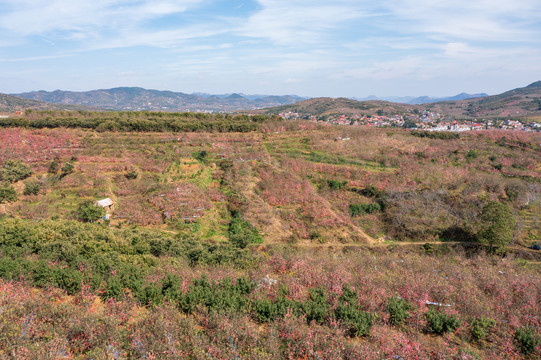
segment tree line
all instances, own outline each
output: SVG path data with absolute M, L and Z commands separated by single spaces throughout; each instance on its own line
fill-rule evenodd
M 97 131 L 151 132 L 249 132 L 258 130 L 261 123 L 272 121 L 280 121 L 280 117 L 260 115 L 243 115 L 194 113 L 136 112 L 81 112 L 59 111 L 26 111 L 24 117 L 15 117 L 0 119 L 0 127 L 48 128 L 74 128 L 93 129 Z

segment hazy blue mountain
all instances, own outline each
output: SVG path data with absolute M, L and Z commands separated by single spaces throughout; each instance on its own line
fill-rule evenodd
M 198 94 L 187 94 L 180 92 L 152 90 L 136 87 L 120 87 L 110 89 L 103 89 L 81 92 L 56 90 L 51 92 L 47 91 L 40 91 L 28 92 L 14 95 L 27 99 L 35 100 L 58 104 L 83 105 L 115 110 L 141 110 L 164 111 L 220 111 L 225 112 L 254 109 L 291 104 L 304 99 L 295 95 L 275 96 L 247 96 L 236 93 L 224 95 Z

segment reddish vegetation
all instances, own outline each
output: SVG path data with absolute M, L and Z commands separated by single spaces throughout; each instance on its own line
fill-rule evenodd
M 103 355 L 127 357 L 168 358 L 216 358 L 293 359 L 317 357 L 321 359 L 352 358 L 375 359 L 399 357 L 411 359 L 446 359 L 450 358 L 517 359 L 521 357 L 513 337 L 514 331 L 526 325 L 539 328 L 541 321 L 538 316 L 541 311 L 538 299 L 541 283 L 535 273 L 516 266 L 509 260 L 486 260 L 481 257 L 467 258 L 458 252 L 453 258 L 381 252 L 364 254 L 334 254 L 339 260 L 323 255 L 287 255 L 275 254 L 255 268 L 247 270 L 248 276 L 262 284 L 253 296 L 276 298 L 281 289 L 288 288 L 290 299 L 305 300 L 310 288 L 323 287 L 334 303 L 342 293 L 342 285 L 346 284 L 358 290 L 360 307 L 377 317 L 368 338 L 350 339 L 344 332 L 339 322 L 330 321 L 324 325 L 307 324 L 305 320 L 291 315 L 263 326 L 258 324 L 247 314 L 207 312 L 203 307 L 188 318 L 179 312 L 173 304 L 167 303 L 152 309 L 141 308 L 127 292 L 123 301 L 102 301 L 86 289 L 74 297 L 67 297 L 58 290 L 46 289 L 35 291 L 21 283 L 0 281 L 0 305 L 2 309 L 0 348 L 11 350 L 3 355 L 21 359 L 41 358 L 46 356 L 71 358 Z M 427 303 L 449 304 L 443 307 L 447 313 L 459 316 L 460 325 L 457 331 L 440 336 L 427 334 L 424 314 L 433 306 Z M 201 268 L 165 269 L 161 272 L 175 273 L 183 279 L 182 291 L 187 292 L 190 280 L 206 272 L 212 281 L 235 275 L 236 271 L 226 268 L 205 269 Z M 385 308 L 388 298 L 397 295 L 414 304 L 404 326 L 391 326 Z M 493 318 L 497 325 L 490 330 L 486 339 L 479 342 L 473 341 L 470 333 L 472 320 L 481 317 Z M 262 273 L 278 281 L 277 286 L 264 282 Z

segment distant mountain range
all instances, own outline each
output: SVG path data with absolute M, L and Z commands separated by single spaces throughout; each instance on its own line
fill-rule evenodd
M 202 93 L 188 94 L 179 92 L 152 90 L 135 87 L 123 87 L 82 92 L 64 91 L 38 91 L 12 95 L 0 94 L 0 111 L 8 112 L 16 110 L 32 109 L 107 110 L 189 111 L 196 112 L 200 111 L 217 112 L 253 111 L 271 113 L 286 111 L 309 113 L 313 115 L 342 114 L 375 114 L 379 113 L 396 114 L 415 110 L 428 110 L 461 118 L 541 116 L 541 80 L 524 87 L 512 90 L 496 95 L 462 93 L 452 97 L 443 98 L 417 97 L 384 98 L 388 101 L 372 96 L 361 101 L 344 98 L 313 98 L 309 99 L 294 95 L 277 96 L 267 95 L 248 95 L 239 93 L 216 95 Z
M 514 89 L 498 95 L 461 99 L 465 94 L 456 95 L 456 100 L 432 102 L 420 104 L 409 104 L 371 99 L 362 101 L 342 98 L 315 98 L 302 101 L 294 104 L 265 109 L 261 112 L 269 114 L 274 114 L 282 112 L 294 112 L 322 116 L 334 114 L 362 114 L 373 115 L 382 113 L 386 115 L 401 114 L 415 110 L 427 110 L 463 119 L 486 118 L 502 118 L 509 117 L 520 118 L 541 116 L 541 81 L 537 81 L 525 87 Z
M 27 109 L 40 110 L 99 110 L 95 107 L 88 107 L 77 105 L 63 105 L 47 103 L 42 101 L 37 100 L 27 99 L 21 97 L 10 95 L 0 93 L 0 112 L 4 112 L 11 113 L 15 111 L 23 111 Z
M 415 97 L 410 96 L 404 97 L 385 97 L 379 98 L 373 95 L 363 98 L 355 98 L 355 100 L 361 101 L 380 100 L 398 103 L 411 104 L 415 105 L 447 101 L 465 100 L 465 99 L 486 97 L 490 95 L 485 93 L 471 94 L 465 93 L 461 93 L 455 96 L 445 97 L 431 97 L 427 96 Z
M 186 94 L 181 92 L 150 90 L 137 87 L 121 87 L 117 88 L 78 92 L 57 90 L 52 92 L 44 91 L 37 91 L 18 94 L 13 94 L 19 97 L 51 103 L 67 105 L 82 105 L 101 108 L 108 110 L 138 110 L 161 111 L 192 111 L 229 112 L 241 109 L 247 110 L 263 108 L 295 103 L 304 99 L 296 95 L 274 96 L 263 95 L 259 96 L 248 96 L 236 93 L 224 95 L 196 94 Z

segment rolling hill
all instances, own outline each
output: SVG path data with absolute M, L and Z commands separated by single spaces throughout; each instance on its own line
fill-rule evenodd
M 378 100 L 364 101 L 360 101 L 344 98 L 314 98 L 299 102 L 299 103 L 271 108 L 264 111 L 267 114 L 277 114 L 283 112 L 292 112 L 309 114 L 317 116 L 324 116 L 336 114 L 358 114 L 360 113 L 374 115 L 379 111 L 389 115 L 393 114 L 402 113 L 413 110 L 416 106 L 405 104 L 394 103 Z
M 28 99 L 16 96 L 5 94 L 0 93 L 0 112 L 12 113 L 16 111 L 22 111 L 27 109 L 38 110 L 97 110 L 100 108 L 78 105 L 70 105 L 66 104 L 62 105 L 58 104 L 54 104 L 38 100 Z
M 433 111 L 448 114 L 459 117 L 528 117 L 541 115 L 541 81 L 537 81 L 525 87 L 508 91 L 498 95 L 489 96 L 481 98 L 467 99 L 458 101 L 438 102 L 423 107 Z
M 322 116 L 337 114 L 365 114 L 374 115 L 380 113 L 387 115 L 406 113 L 415 109 L 435 112 L 460 118 L 478 118 L 482 117 L 493 118 L 504 118 L 509 117 L 520 118 L 541 116 L 541 80 L 525 87 L 516 89 L 497 95 L 451 101 L 444 101 L 416 105 L 390 102 L 378 100 L 359 101 L 345 98 L 315 98 L 302 101 L 295 104 L 282 106 L 266 109 L 262 112 L 269 114 L 277 114 L 283 112 L 292 112 Z
M 118 87 L 118 88 L 94 90 L 83 92 L 64 91 L 58 90 L 50 92 L 44 91 L 29 92 L 16 95 L 25 98 L 59 104 L 74 104 L 98 107 L 111 110 L 141 110 L 164 111 L 198 111 L 229 112 L 244 109 L 256 109 L 294 103 L 302 99 L 294 95 L 277 96 L 263 96 L 255 99 L 246 97 L 240 94 L 232 94 L 225 96 L 202 94 L 187 94 L 179 92 L 152 90 L 136 87 Z
M 0 94 L 0 112 L 11 112 L 18 111 L 30 108 L 35 109 L 47 109 L 48 104 L 35 100 L 31 100 L 9 95 L 5 94 Z

